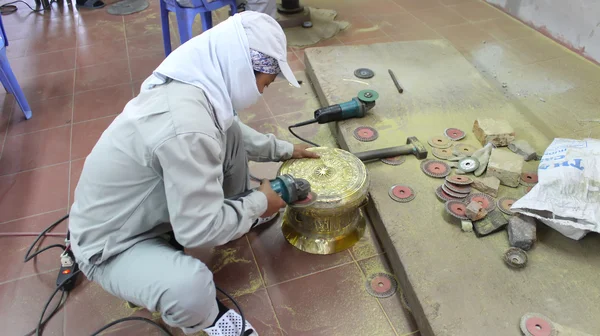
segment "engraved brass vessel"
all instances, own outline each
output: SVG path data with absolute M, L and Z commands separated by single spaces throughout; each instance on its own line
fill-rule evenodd
M 287 161 L 280 167 L 278 175 L 290 174 L 296 178 L 306 179 L 311 185 L 313 201 L 305 204 L 294 204 L 287 207 L 283 216 L 282 231 L 287 241 L 300 250 L 314 254 L 331 254 L 342 251 L 351 247 L 363 236 L 366 225 L 364 207 L 368 199 L 369 178 L 367 170 L 363 162 L 347 151 L 335 148 L 316 147 L 309 149 L 321 155 L 319 159 L 296 159 Z

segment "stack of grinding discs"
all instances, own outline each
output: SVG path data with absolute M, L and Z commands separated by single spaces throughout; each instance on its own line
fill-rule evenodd
M 462 175 L 454 175 L 450 176 L 446 176 L 444 183 L 436 189 L 436 194 L 439 199 L 443 201 L 461 201 L 468 197 L 472 189 L 470 185 L 473 181 L 469 177 Z

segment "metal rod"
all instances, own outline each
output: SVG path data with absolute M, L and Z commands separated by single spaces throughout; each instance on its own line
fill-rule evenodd
M 395 75 L 394 74 L 391 69 L 388 69 L 388 71 L 399 93 L 403 94 L 403 89 L 398 82 Z

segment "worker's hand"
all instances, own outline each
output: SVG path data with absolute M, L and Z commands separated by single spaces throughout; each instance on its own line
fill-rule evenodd
M 295 144 L 294 146 L 294 150 L 292 155 L 292 159 L 313 158 L 319 158 L 319 155 L 315 152 L 310 151 L 307 149 L 311 147 L 312 146 L 305 144 Z
M 258 189 L 258 191 L 263 193 L 267 199 L 267 210 L 260 216 L 263 218 L 269 217 L 278 212 L 281 208 L 285 208 L 286 204 L 282 198 L 274 191 L 272 189 L 270 183 L 268 179 L 264 179 Z

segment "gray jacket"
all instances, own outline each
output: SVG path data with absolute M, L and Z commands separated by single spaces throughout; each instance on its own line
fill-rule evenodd
M 179 243 L 186 247 L 213 246 L 224 244 L 245 234 L 256 219 L 266 211 L 267 201 L 263 193 L 255 192 L 237 202 L 224 199 L 222 187 L 223 179 L 222 164 L 225 153 L 225 134 L 217 125 L 211 106 L 202 90 L 193 86 L 177 82 L 172 82 L 142 93 L 127 104 L 124 110 L 105 131 L 87 158 L 76 190 L 69 223 L 73 251 L 78 261 L 97 264 L 125 250 L 140 241 L 161 235 L 172 229 Z M 258 132 L 237 120 L 242 130 L 244 145 L 250 161 L 277 161 L 289 159 L 293 151 L 292 144 Z

